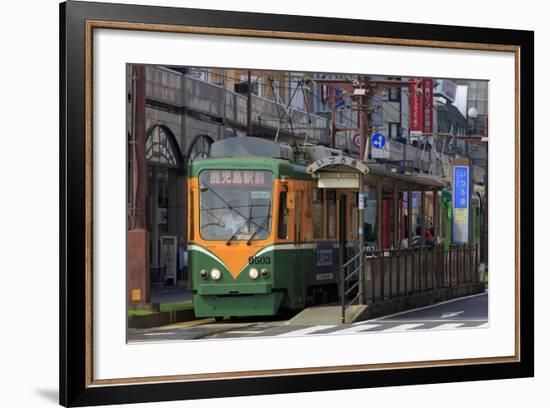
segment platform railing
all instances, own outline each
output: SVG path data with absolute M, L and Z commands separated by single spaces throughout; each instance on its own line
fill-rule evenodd
M 363 281 L 360 279 L 363 268 L 365 250 L 358 252 L 341 266 L 341 272 L 340 295 L 342 307 L 342 313 L 341 317 L 342 323 L 345 323 L 345 311 L 350 306 L 357 303 L 360 299 L 360 285 L 363 285 Z
M 479 281 L 478 267 L 479 263 L 479 244 L 453 244 L 446 249 L 443 245 L 435 246 L 423 246 L 404 249 L 367 250 L 357 254 L 342 266 L 341 284 L 342 318 L 344 319 L 346 309 L 350 306 L 358 303 L 361 291 L 358 285 L 363 285 L 363 290 L 365 303 L 374 303 L 398 297 L 402 297 L 437 289 L 452 287 L 468 282 L 475 282 Z M 364 279 L 359 279 L 362 272 Z

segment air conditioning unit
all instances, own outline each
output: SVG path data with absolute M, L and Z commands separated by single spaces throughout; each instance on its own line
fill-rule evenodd
M 248 82 L 240 82 L 242 83 L 238 83 L 234 84 L 234 90 L 236 93 L 243 94 L 248 94 Z

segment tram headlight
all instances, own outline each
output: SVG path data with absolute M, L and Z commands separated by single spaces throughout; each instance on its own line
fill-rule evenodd
M 221 277 L 221 271 L 218 269 L 214 268 L 213 270 L 212 268 L 210 275 L 213 280 L 219 280 Z
M 207 270 L 204 269 L 199 272 L 201 278 L 206 280 L 207 279 L 209 275 Z
M 251 268 L 249 271 L 249 276 L 252 280 L 256 280 L 258 278 L 259 274 L 259 273 L 258 269 L 254 268 Z
M 265 268 L 262 268 L 260 272 L 262 277 L 264 278 L 268 278 L 269 276 L 269 270 Z

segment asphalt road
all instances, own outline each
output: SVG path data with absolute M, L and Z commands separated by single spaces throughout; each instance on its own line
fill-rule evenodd
M 487 321 L 488 317 L 488 293 L 474 295 L 445 302 L 424 308 L 404 312 L 390 316 L 380 318 L 376 321 L 389 321 L 398 319 L 405 320 L 441 320 L 454 322 L 455 321 Z
M 488 294 L 484 293 L 453 300 L 422 308 L 353 324 L 300 326 L 287 324 L 287 317 L 261 320 L 249 319 L 239 319 L 217 322 L 212 319 L 206 319 L 190 322 L 184 322 L 164 327 L 148 329 L 128 329 L 128 335 L 129 343 L 142 342 L 157 342 L 191 340 L 208 339 L 221 339 L 251 337 L 267 337 L 325 335 L 337 335 L 341 334 L 428 330 L 469 329 L 480 329 L 488 327 Z

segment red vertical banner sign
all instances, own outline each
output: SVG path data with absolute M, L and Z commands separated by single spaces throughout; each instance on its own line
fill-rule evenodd
M 416 79 L 412 79 L 409 84 L 409 128 L 411 133 L 421 133 L 423 130 L 423 115 L 424 107 L 423 109 L 422 86 L 422 82 Z
M 423 131 L 425 135 L 433 133 L 433 79 L 423 79 L 422 82 L 423 111 Z

